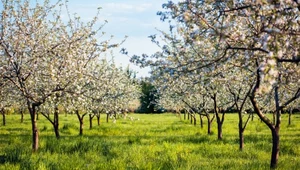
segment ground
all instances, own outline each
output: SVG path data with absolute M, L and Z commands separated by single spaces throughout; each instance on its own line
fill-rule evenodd
M 257 117 L 250 122 L 245 132 L 245 146 L 244 151 L 239 151 L 238 136 L 238 126 L 237 122 L 238 118 L 238 114 L 226 114 L 223 130 L 223 140 L 218 142 L 217 138 L 216 123 L 213 123 L 212 135 L 206 135 L 206 123 L 201 130 L 199 123 L 195 126 L 190 124 L 188 120 L 183 120 L 183 116 L 179 117 L 174 114 L 129 114 L 133 119 L 125 119 L 121 118 L 114 122 L 105 123 L 105 114 L 101 119 L 101 125 L 97 126 L 95 118 L 94 122 L 93 129 L 89 129 L 88 117 L 85 118 L 83 136 L 78 136 L 79 130 L 79 124 L 76 115 L 66 115 L 62 114 L 60 117 L 60 125 L 61 139 L 57 141 L 52 127 L 50 123 L 40 115 L 40 119 L 38 125 L 40 132 L 40 139 L 39 150 L 36 154 L 31 152 L 31 131 L 29 115 L 26 115 L 24 123 L 20 123 L 20 115 L 7 115 L 7 126 L 0 126 L 0 169 L 76 169 L 185 169 L 269 169 L 269 165 L 271 152 L 271 135 L 270 131 Z M 300 115 L 294 115 L 292 119 L 292 125 L 288 126 L 287 115 L 283 115 L 281 132 L 281 146 L 278 169 L 297 169 L 300 165 Z

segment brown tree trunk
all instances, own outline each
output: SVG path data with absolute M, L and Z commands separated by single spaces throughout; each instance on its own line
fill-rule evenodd
M 240 128 L 239 129 L 239 147 L 241 151 L 243 150 L 244 146 L 244 133 L 243 135 L 244 131 L 244 130 Z
M 222 140 L 223 136 L 222 135 L 222 123 L 218 121 L 218 124 L 217 122 L 218 132 L 218 140 Z M 218 116 L 217 115 L 217 120 L 218 120 Z
M 192 117 L 191 121 L 192 119 L 191 123 L 193 123 L 195 127 L 197 123 L 196 118 L 196 114 L 194 114 L 193 113 Z
M 80 125 L 79 134 L 81 137 L 83 134 L 83 120 L 82 119 L 78 120 L 80 121 Z
M 60 138 L 59 127 L 59 112 L 58 107 L 55 107 L 54 116 L 54 120 L 53 124 L 56 137 L 58 140 Z
M 211 130 L 211 126 L 212 122 L 209 115 L 205 116 L 207 117 L 207 123 L 208 123 L 207 128 L 207 132 L 210 136 L 212 134 Z
M 244 147 L 244 134 L 243 134 L 244 132 L 243 125 L 242 110 L 239 110 L 238 114 L 239 118 L 239 121 L 238 125 L 239 129 L 239 149 L 242 151 Z
M 93 124 L 92 126 L 92 121 L 95 115 L 93 114 L 89 114 L 89 117 L 90 129 L 92 129 Z
M 97 119 L 97 123 L 99 127 L 100 125 L 100 113 L 96 115 Z
M 88 113 L 86 113 L 81 116 L 80 115 L 78 110 L 75 111 L 75 112 L 78 118 L 80 124 L 79 131 L 79 135 L 82 136 L 83 134 L 83 126 L 84 120 L 83 122 L 84 116 Z
M 292 110 L 293 111 L 291 108 L 288 116 L 288 124 L 290 127 L 291 123 Z
M 214 104 L 214 110 L 216 117 L 217 122 L 218 136 L 218 140 L 222 140 L 223 136 L 222 131 L 222 126 L 224 121 L 225 111 L 223 111 L 222 115 L 222 119 L 220 116 L 219 109 L 217 105 L 217 94 L 214 94 L 212 98 L 213 98 Z
M 24 112 L 22 111 L 20 111 L 21 117 L 21 123 L 25 122 L 24 121 Z
M 28 107 L 30 114 L 31 118 L 32 130 L 32 141 L 33 139 L 32 148 L 33 152 L 36 152 L 38 149 L 39 137 L 37 123 L 37 118 L 36 107 L 38 107 L 34 104 L 30 104 L 32 103 L 28 102 Z
M 201 115 L 199 116 L 200 120 L 200 126 L 202 130 L 203 127 L 203 116 Z
M 272 148 L 271 163 L 270 167 L 273 169 L 275 169 L 277 166 L 279 155 L 280 146 L 279 148 L 280 139 L 279 132 L 279 128 L 274 128 L 276 129 L 271 129 L 272 133 Z
M 109 113 L 107 113 L 106 121 L 108 124 L 109 120 Z
M 4 108 L 3 110 L 2 108 L 1 112 L 3 119 L 3 126 L 7 125 L 6 124 L 6 116 Z
M 276 108 L 276 122 L 274 122 L 275 126 L 272 126 L 271 130 L 272 134 L 272 145 L 273 143 L 272 149 L 271 162 L 270 166 L 273 170 L 274 169 L 277 167 L 279 155 L 280 146 L 279 145 L 280 141 L 279 130 L 280 132 L 281 116 L 281 112 L 279 104 L 279 94 L 278 92 L 279 86 L 275 86 L 274 91 L 274 96 Z M 279 83 L 280 81 L 280 74 L 279 76 Z

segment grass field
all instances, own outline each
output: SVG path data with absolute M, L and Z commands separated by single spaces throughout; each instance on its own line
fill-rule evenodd
M 60 140 L 56 140 L 52 126 L 46 119 L 41 116 L 38 125 L 40 133 L 40 145 L 38 153 L 31 153 L 31 145 L 32 139 L 29 115 L 26 115 L 24 123 L 20 124 L 20 115 L 7 115 L 7 126 L 0 126 L 0 169 L 6 170 L 25 169 L 41 170 L 46 169 L 58 170 L 71 169 L 78 169 L 78 170 L 89 169 L 160 169 L 166 170 L 173 169 L 219 169 L 269 169 L 270 156 L 271 150 L 271 137 L 270 130 L 256 118 L 255 120 L 250 122 L 245 132 L 245 147 L 244 151 L 239 151 L 237 118 L 237 114 L 230 114 L 226 115 L 223 130 L 223 140 L 218 142 L 217 138 L 216 123 L 213 124 L 213 135 L 206 135 L 206 123 L 203 129 L 200 128 L 199 123 L 196 127 L 190 124 L 188 120 L 181 120 L 173 114 L 131 114 L 136 120 L 132 121 L 128 119 L 118 119 L 116 124 L 105 122 L 105 116 L 101 117 L 102 124 L 98 127 L 95 120 L 93 129 L 89 130 L 88 116 L 85 120 L 83 136 L 78 136 L 79 130 L 79 124 L 76 115 L 60 115 L 60 131 L 62 136 Z M 300 115 L 294 115 L 292 125 L 287 126 L 287 115 L 283 115 L 281 130 L 281 146 L 278 169 L 290 170 L 295 169 L 300 169 Z

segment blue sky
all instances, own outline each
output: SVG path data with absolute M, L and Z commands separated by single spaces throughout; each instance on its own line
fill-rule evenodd
M 114 35 L 114 40 L 117 42 L 121 41 L 126 34 L 129 37 L 123 45 L 126 48 L 130 55 L 134 54 L 139 55 L 143 53 L 149 54 L 149 55 L 159 50 L 156 45 L 151 42 L 148 36 L 153 34 L 157 34 L 158 32 L 155 28 L 162 30 L 168 30 L 168 24 L 161 22 L 159 16 L 156 15 L 157 11 L 162 10 L 162 4 L 167 2 L 169 0 L 69 0 L 68 6 L 71 14 L 76 13 L 84 20 L 90 20 L 96 13 L 98 7 L 102 7 L 100 14 L 100 22 L 106 20 L 108 21 L 108 24 L 104 27 L 103 31 L 107 33 L 107 35 Z M 119 50 L 114 52 L 115 56 L 115 62 L 119 65 L 126 67 L 129 63 L 132 69 L 138 72 L 138 76 L 147 76 L 148 69 L 141 69 L 131 64 L 128 57 L 119 53 L 120 48 Z M 51 0 L 54 2 L 56 0 Z
M 106 19 L 108 21 L 107 25 L 101 30 L 107 33 L 106 39 L 99 39 L 99 41 L 105 40 L 114 34 L 113 42 L 121 42 L 125 36 L 129 36 L 122 47 L 127 49 L 130 55 L 140 55 L 144 53 L 150 55 L 154 53 L 159 49 L 156 45 L 155 46 L 147 36 L 160 33 L 156 29 L 167 31 L 169 27 L 167 23 L 160 22 L 160 17 L 156 15 L 157 12 L 162 10 L 162 4 L 167 2 L 170 0 L 69 0 L 68 6 L 70 14 L 76 13 L 84 21 L 89 21 L 96 15 L 98 6 L 102 8 L 100 12 L 99 25 L 103 24 Z M 114 50 L 115 62 L 120 65 L 126 68 L 129 64 L 131 69 L 138 72 L 137 76 L 140 77 L 149 76 L 148 72 L 150 69 L 142 69 L 130 63 L 128 57 L 119 53 L 120 49 Z M 50 3 L 56 3 L 58 0 L 50 0 Z M 36 0 L 38 2 L 42 2 L 45 0 Z M 0 10 L 2 7 L 1 0 L 0 2 Z M 180 0 L 173 0 L 173 2 L 177 2 Z M 32 3 L 36 2 L 35 0 L 31 0 Z M 61 14 L 66 16 L 66 13 Z

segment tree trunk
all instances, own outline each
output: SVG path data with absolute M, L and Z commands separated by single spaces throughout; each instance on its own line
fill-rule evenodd
M 109 120 L 109 113 L 107 113 L 106 121 L 108 124 Z
M 75 111 L 78 118 L 80 124 L 79 131 L 79 135 L 82 136 L 83 134 L 83 122 L 84 124 L 83 119 L 86 114 L 85 114 L 81 116 L 80 115 L 78 110 Z
M 220 117 L 220 113 L 218 113 L 218 109 L 216 113 L 215 112 L 217 121 L 218 136 L 218 140 L 222 140 L 223 139 L 222 126 L 223 125 L 225 112 L 223 113 L 222 114 L 222 118 Z
M 96 115 L 97 119 L 97 123 L 99 127 L 100 125 L 100 113 Z
M 271 161 L 271 165 L 270 165 L 272 169 L 275 169 L 277 166 L 279 155 L 280 146 L 279 148 L 280 139 L 279 132 L 279 128 L 274 128 L 276 129 L 271 129 L 272 133 L 272 145 L 273 143 L 272 150 Z
M 21 117 L 21 123 L 25 122 L 24 121 L 24 112 L 22 111 L 20 111 Z
M 6 124 L 6 117 L 5 110 L 3 110 L 1 111 L 3 118 L 3 126 L 7 125 Z
M 271 163 L 270 165 L 271 169 L 275 169 L 277 166 L 279 155 L 280 146 L 279 145 L 280 141 L 279 130 L 280 132 L 281 117 L 281 113 L 279 101 L 279 94 L 278 92 L 279 86 L 275 86 L 274 91 L 274 96 L 276 108 L 276 122 L 274 122 L 275 126 L 276 127 L 272 126 L 274 128 L 271 128 L 272 136 L 272 144 L 273 144 L 272 148 Z M 280 81 L 280 74 L 279 76 L 279 83 Z
M 78 120 L 80 121 L 80 126 L 79 135 L 82 136 L 83 134 L 83 120 L 82 119 Z
M 207 122 L 208 124 L 207 127 L 208 125 L 207 129 L 208 127 L 207 132 L 210 136 L 212 134 L 211 129 L 211 124 L 212 122 L 209 115 L 205 116 L 207 117 Z
M 239 123 L 239 149 L 242 151 L 244 147 L 244 130 L 241 123 Z
M 224 120 L 225 111 L 223 111 L 222 116 L 222 118 L 221 118 L 219 113 L 219 109 L 217 105 L 217 94 L 214 94 L 212 98 L 214 102 L 214 110 L 216 117 L 217 122 L 218 136 L 218 140 L 222 140 L 223 136 L 222 135 L 222 127 Z
M 28 107 L 30 114 L 31 118 L 32 130 L 32 141 L 33 139 L 32 148 L 33 152 L 36 152 L 38 149 L 39 136 L 38 131 L 37 122 L 37 118 L 36 107 L 38 107 L 34 104 L 30 104 L 28 101 Z
M 197 123 L 196 119 L 196 117 L 195 113 L 193 117 L 194 121 L 194 125 L 195 127 Z
M 217 123 L 218 129 L 218 140 L 222 140 L 223 136 L 222 135 L 222 123 L 220 122 Z M 217 115 L 217 119 L 218 121 L 218 117 Z
M 54 123 L 53 124 L 56 137 L 58 140 L 60 138 L 59 127 L 59 112 L 58 107 L 55 107 L 54 116 Z
M 93 124 L 92 126 L 92 121 L 95 115 L 89 114 L 89 118 L 90 128 L 91 130 L 92 128 Z
M 239 109 L 238 107 L 239 111 L 238 112 L 239 121 L 238 125 L 239 131 L 239 149 L 242 151 L 244 147 L 244 136 L 243 132 L 244 134 L 243 123 L 242 108 Z
M 293 111 L 291 108 L 288 116 L 288 124 L 290 127 L 291 123 L 292 110 Z
M 202 115 L 198 116 L 200 117 L 200 126 L 202 130 L 203 127 L 203 116 Z

